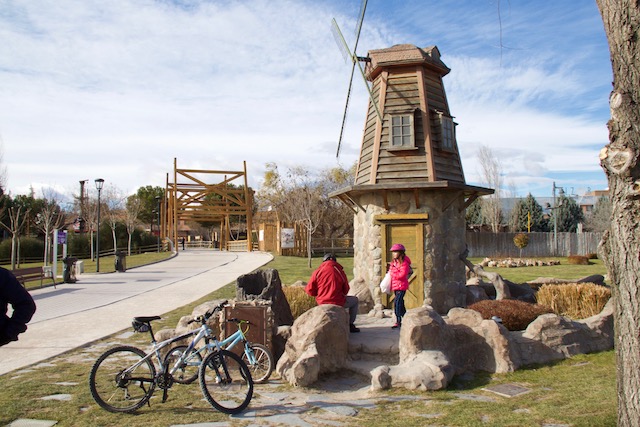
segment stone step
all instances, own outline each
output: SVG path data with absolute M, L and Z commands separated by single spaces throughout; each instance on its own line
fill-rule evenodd
M 395 329 L 391 329 L 393 322 L 391 318 L 384 318 L 380 319 L 363 315 L 358 317 L 356 323 L 360 329 L 360 333 L 351 333 L 349 336 L 349 348 L 348 346 L 349 357 L 351 361 L 367 361 L 379 362 L 380 364 L 393 365 L 397 364 L 399 359 L 399 330 Z
M 376 368 L 380 366 L 390 365 L 389 363 L 378 360 L 349 360 L 345 368 L 350 371 L 362 376 L 370 380 L 371 378 L 371 371 Z

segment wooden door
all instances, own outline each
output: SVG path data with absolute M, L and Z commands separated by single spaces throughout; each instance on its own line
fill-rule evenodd
M 393 244 L 400 243 L 404 245 L 406 249 L 406 255 L 411 259 L 412 263 L 413 274 L 409 279 L 409 288 L 405 295 L 405 304 L 407 309 L 414 308 L 422 306 L 424 300 L 423 263 L 423 235 L 423 223 L 385 223 L 385 243 L 383 260 L 385 265 L 392 260 L 392 256 L 389 250 Z M 387 307 L 393 307 L 393 295 L 387 296 Z

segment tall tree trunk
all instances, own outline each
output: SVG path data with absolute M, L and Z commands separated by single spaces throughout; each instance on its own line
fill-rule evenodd
M 613 89 L 610 97 L 611 119 L 608 123 L 610 143 L 602 149 L 600 155 L 601 165 L 607 174 L 612 204 L 611 229 L 605 233 L 601 248 L 614 290 L 615 312 L 615 340 L 617 364 L 618 404 L 618 426 L 637 426 L 640 419 L 640 237 L 636 227 L 640 221 L 640 166 L 638 159 L 640 152 L 640 52 L 640 6 L 637 0 L 597 0 L 608 39 L 614 76 Z

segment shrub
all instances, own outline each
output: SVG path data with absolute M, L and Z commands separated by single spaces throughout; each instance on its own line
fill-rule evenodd
M 589 265 L 590 263 L 589 258 L 585 256 L 577 255 L 570 255 L 568 258 L 568 264 L 579 265 Z
M 540 304 L 533 304 L 517 300 L 482 300 L 467 307 L 480 313 L 484 319 L 490 319 L 494 316 L 500 317 L 504 326 L 509 330 L 513 331 L 524 330 L 534 320 L 541 314 L 551 313 L 552 310 Z
M 20 260 L 42 260 L 44 256 L 44 242 L 38 239 L 29 237 L 20 237 Z M 10 260 L 11 256 L 11 238 L 7 238 L 0 243 L 0 259 L 5 260 Z
M 520 257 L 522 257 L 522 249 L 526 247 L 528 245 L 529 241 L 529 237 L 527 234 L 523 233 L 518 233 L 520 234 L 515 235 L 513 239 L 515 246 L 519 248 L 520 252 Z
M 315 298 L 308 295 L 301 286 L 283 286 L 283 291 L 290 306 L 293 317 L 296 319 L 302 314 L 317 305 Z
M 537 291 L 537 299 L 540 303 L 549 307 L 557 314 L 567 316 L 574 319 L 582 319 L 600 313 L 611 296 L 611 290 L 607 287 L 601 286 L 591 283 L 578 283 L 576 284 L 552 284 L 544 285 Z

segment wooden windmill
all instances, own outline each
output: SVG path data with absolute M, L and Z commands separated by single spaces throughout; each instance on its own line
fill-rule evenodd
M 413 262 L 414 274 L 405 300 L 409 308 L 428 304 L 443 314 L 454 306 L 464 306 L 466 299 L 464 265 L 457 258 L 465 250 L 465 209 L 476 197 L 493 193 L 492 189 L 466 185 L 456 137 L 456 126 L 447 101 L 442 78 L 451 71 L 442 61 L 437 46 L 421 48 L 406 43 L 383 49 L 370 50 L 366 59 L 351 54 L 354 62 L 367 64 L 362 72 L 371 93 L 354 184 L 331 194 L 352 208 L 354 212 L 354 274 L 371 284 L 379 283 L 389 256 L 388 248 L 394 243 L 403 243 Z M 382 297 L 380 304 L 389 303 Z M 362 23 L 363 11 L 358 25 Z

